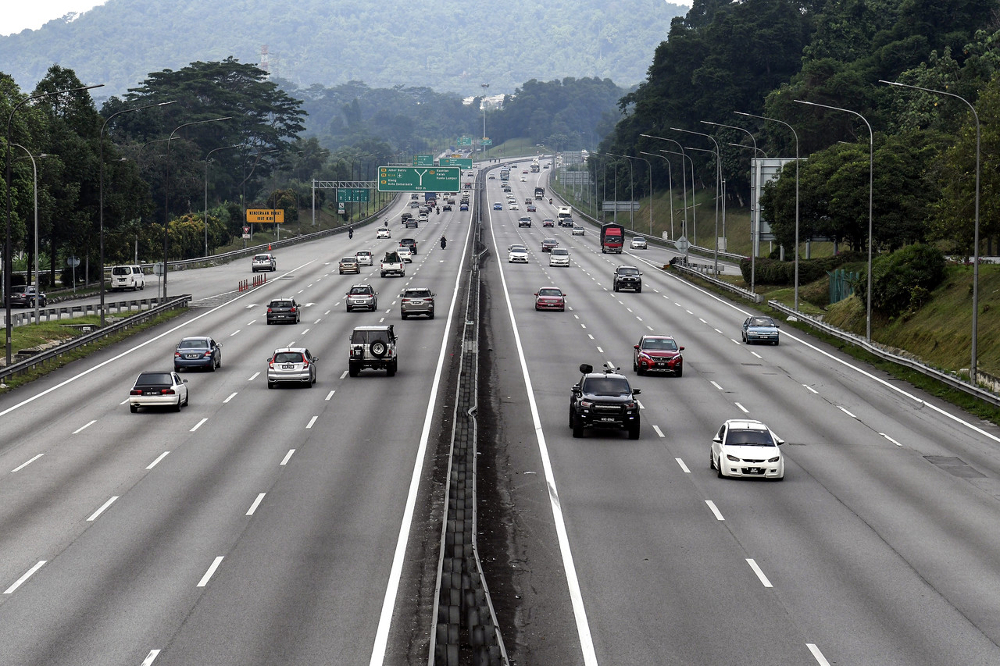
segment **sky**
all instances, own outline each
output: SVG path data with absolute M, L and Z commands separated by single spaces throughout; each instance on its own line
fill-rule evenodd
M 45 23 L 51 20 L 60 18 L 68 13 L 75 12 L 80 13 L 99 5 L 103 4 L 108 0 L 6 0 L 4 9 L 0 12 L 0 36 L 4 36 L 19 32 L 24 29 L 38 29 Z

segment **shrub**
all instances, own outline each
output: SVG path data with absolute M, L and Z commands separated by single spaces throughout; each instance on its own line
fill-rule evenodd
M 880 312 L 889 316 L 894 316 L 906 311 L 914 311 L 925 303 L 934 289 L 945 279 L 945 256 L 936 248 L 921 244 L 913 244 L 900 249 L 891 254 L 878 257 L 874 262 L 872 277 L 872 307 Z M 863 290 L 859 295 L 864 298 Z
M 851 251 L 845 251 L 831 257 L 805 260 L 800 258 L 799 265 L 799 285 L 806 284 L 823 278 L 827 273 L 845 264 L 864 260 L 862 253 Z M 778 286 L 793 285 L 795 272 L 794 259 L 786 261 L 765 257 L 756 259 L 755 283 Z M 741 272 L 746 283 L 751 283 L 751 258 L 743 258 L 740 265 Z

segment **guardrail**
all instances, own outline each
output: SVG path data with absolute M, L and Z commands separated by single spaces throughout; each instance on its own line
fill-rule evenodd
M 867 341 L 863 338 L 827 324 L 815 318 L 796 311 L 777 301 L 771 300 L 766 304 L 788 317 L 792 317 L 843 341 L 854 345 L 882 359 L 908 368 L 935 379 L 953 388 L 960 390 L 995 406 L 1000 406 L 1000 396 L 972 384 L 951 373 L 934 368 L 914 359 L 895 354 Z
M 679 262 L 672 262 L 671 266 L 680 273 L 696 276 L 700 279 L 704 280 L 719 288 L 758 304 L 763 302 L 763 297 L 760 295 L 709 275 L 705 272 Z M 712 269 L 712 265 L 695 264 L 699 267 L 704 267 L 710 270 Z
M 186 307 L 191 300 L 191 295 L 186 294 L 170 298 L 165 302 L 141 312 L 87 334 L 82 335 L 50 349 L 38 353 L 23 361 L 18 362 L 0 370 L 0 383 L 6 378 L 33 369 L 38 365 L 56 358 L 72 350 L 85 346 L 110 335 L 129 328 L 143 322 L 169 310 L 181 307 Z
M 50 321 L 53 317 L 57 320 L 63 319 L 64 314 L 70 318 L 92 314 L 97 315 L 100 311 L 100 303 L 47 308 L 39 308 L 39 321 Z M 105 302 L 105 311 L 117 314 L 124 309 L 128 311 L 135 309 L 140 311 L 154 306 L 162 300 L 156 297 L 144 299 L 131 299 L 123 301 Z M 12 315 L 11 320 L 13 327 L 35 323 L 33 309 Z

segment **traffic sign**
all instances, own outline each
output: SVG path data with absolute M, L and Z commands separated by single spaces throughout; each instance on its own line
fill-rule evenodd
M 680 236 L 675 243 L 677 250 L 685 254 L 687 254 L 690 248 L 691 244 L 685 236 Z
M 458 139 L 457 145 L 462 146 L 472 146 L 472 138 L 467 136 L 463 136 Z
M 271 224 L 284 222 L 284 209 L 247 209 L 246 213 L 247 217 L 246 222 L 251 223 L 262 223 Z
M 163 275 L 163 268 L 164 264 L 162 262 L 158 262 L 153 264 L 153 273 L 158 276 Z
M 80 265 L 80 259 L 75 256 L 69 256 L 66 261 L 67 265 L 74 268 Z
M 396 192 L 400 191 L 421 192 L 454 192 L 460 190 L 460 183 L 461 167 L 433 167 L 427 168 L 388 166 L 379 166 L 378 190 Z
M 473 160 L 470 158 L 441 158 L 439 161 L 441 166 L 454 166 L 466 169 L 471 169 L 473 165 Z
M 337 203 L 356 202 L 370 202 L 369 188 L 337 188 Z
M 243 226 L 243 230 L 242 237 L 244 239 L 250 239 L 251 237 L 251 227 L 249 226 Z
M 433 155 L 413 155 L 412 165 L 416 167 L 429 166 L 433 166 Z
M 481 141 L 482 146 L 483 145 L 488 145 L 486 146 L 492 145 L 492 140 L 489 138 L 484 137 Z

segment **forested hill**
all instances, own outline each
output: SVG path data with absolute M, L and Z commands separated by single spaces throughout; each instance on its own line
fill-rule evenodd
M 106 84 L 95 96 L 120 95 L 143 80 L 149 72 L 180 68 L 194 61 L 220 61 L 231 55 L 245 63 L 260 63 L 262 45 L 268 45 L 271 72 L 302 87 L 317 84 L 332 86 L 356 79 L 374 87 L 421 86 L 468 95 L 483 93 L 480 85 L 488 81 L 491 93 L 509 93 L 527 79 L 549 80 L 568 76 L 609 78 L 621 85 L 633 85 L 644 78 L 651 54 L 668 33 L 672 17 L 684 15 L 688 8 L 659 0 L 547 0 L 506 0 L 494 3 L 459 0 L 426 0 L 375 2 L 368 0 L 234 0 L 225 3 L 197 0 L 111 0 L 72 21 L 54 20 L 39 29 L 0 38 L 0 71 L 12 75 L 21 88 L 31 90 L 54 62 L 73 70 L 85 82 Z

